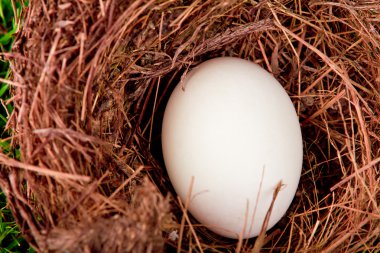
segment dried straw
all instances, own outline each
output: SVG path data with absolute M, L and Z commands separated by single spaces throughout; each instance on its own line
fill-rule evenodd
M 379 248 L 380 220 L 380 123 L 380 7 L 377 1 L 298 1 L 282 0 L 274 1 L 152 0 L 123 1 L 119 0 L 41 1 L 31 0 L 25 11 L 24 23 L 14 45 L 13 54 L 2 56 L 12 61 L 13 78 L 10 82 L 14 95 L 11 101 L 15 107 L 10 117 L 14 146 L 21 149 L 21 162 L 1 154 L 0 185 L 7 195 L 11 209 L 28 241 L 41 252 L 157 252 L 172 249 L 180 251 L 247 252 L 344 252 L 375 251 Z M 300 117 L 304 140 L 304 166 L 299 190 L 286 217 L 255 244 L 255 239 L 235 241 L 218 237 L 205 229 L 189 216 L 181 203 L 176 199 L 163 166 L 159 146 L 160 121 L 168 94 L 187 72 L 198 63 L 217 56 L 234 56 L 254 61 L 270 71 L 288 91 Z M 180 237 L 172 236 L 181 230 Z

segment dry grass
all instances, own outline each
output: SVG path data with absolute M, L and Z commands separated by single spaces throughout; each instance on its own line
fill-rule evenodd
M 45 1 L 31 0 L 22 29 L 16 41 L 13 54 L 3 56 L 12 60 L 13 79 L 9 83 L 13 85 L 15 109 L 10 119 L 10 126 L 13 130 L 13 143 L 21 149 L 22 158 L 20 162 L 1 155 L 0 185 L 7 195 L 14 214 L 27 240 L 39 251 L 94 252 L 156 252 L 171 249 L 180 251 L 249 252 L 261 250 L 265 252 L 374 252 L 380 246 L 380 126 L 380 7 L 377 1 L 302 1 L 298 0 L 260 1 L 167 0 Z M 299 190 L 285 218 L 254 247 L 255 239 L 240 241 L 226 240 L 207 231 L 184 212 L 185 206 L 174 198 L 163 198 L 169 193 L 174 194 L 162 164 L 159 137 L 162 114 L 168 94 L 188 70 L 200 62 L 218 56 L 234 56 L 254 61 L 270 71 L 288 91 L 299 114 L 304 138 L 304 167 Z M 179 240 L 169 240 L 169 233 L 181 231 Z

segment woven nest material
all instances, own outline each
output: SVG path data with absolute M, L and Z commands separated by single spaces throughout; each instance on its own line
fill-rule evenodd
M 13 74 L 11 82 L 14 96 L 11 100 L 15 108 L 10 117 L 13 145 L 21 151 L 20 161 L 0 153 L 1 170 L 0 186 L 7 195 L 10 207 L 28 242 L 40 252 L 159 252 L 173 249 L 196 252 L 209 251 L 220 252 L 344 252 L 375 251 L 380 248 L 380 118 L 380 7 L 377 1 L 297 1 L 281 0 L 277 1 L 151 0 L 77 0 L 56 1 L 32 0 L 25 9 L 22 27 L 14 44 L 13 53 L 4 57 L 10 60 Z M 186 73 L 200 62 L 219 56 L 234 56 L 254 61 L 272 73 L 289 93 L 299 115 L 304 139 L 304 165 L 298 192 L 286 216 L 260 240 L 229 240 L 216 236 L 185 215 L 168 180 L 160 151 L 160 126 L 165 103 L 170 92 Z

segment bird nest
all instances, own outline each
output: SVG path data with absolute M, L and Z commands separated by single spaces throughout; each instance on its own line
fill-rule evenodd
M 257 1 L 171 0 L 96 0 L 39 1 L 31 0 L 24 10 L 21 28 L 15 41 L 12 54 L 2 55 L 11 62 L 12 77 L 9 81 L 14 96 L 8 102 L 15 106 L 9 117 L 12 145 L 21 151 L 20 160 L 4 153 L 0 154 L 1 169 L 0 184 L 8 199 L 9 205 L 27 241 L 40 252 L 156 252 L 172 250 L 200 252 L 270 252 L 345 252 L 374 251 L 379 247 L 380 221 L 380 108 L 380 9 L 377 1 Z M 166 173 L 160 149 L 160 128 L 165 104 L 175 85 L 195 66 L 201 62 L 219 56 L 233 56 L 254 61 L 273 74 L 288 92 L 299 116 L 304 142 L 304 156 L 302 176 L 294 201 L 283 219 L 261 239 L 233 240 L 219 237 L 197 223 L 180 205 Z

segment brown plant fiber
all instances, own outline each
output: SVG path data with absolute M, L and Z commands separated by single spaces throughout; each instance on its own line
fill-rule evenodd
M 180 252 L 374 252 L 380 250 L 380 6 L 377 0 L 300 1 L 294 0 L 263 1 L 165 0 L 32 0 L 24 10 L 24 19 L 11 53 L 2 56 L 11 61 L 12 78 L 9 82 L 14 96 L 11 100 L 15 108 L 9 119 L 13 145 L 21 151 L 20 161 L 0 153 L 0 186 L 7 195 L 10 207 L 28 242 L 40 252 L 158 252 L 174 250 Z M 178 200 L 170 184 L 160 153 L 160 126 L 165 103 L 173 87 L 195 66 L 205 60 L 220 56 L 234 56 L 254 61 L 273 74 L 288 92 L 299 115 L 304 141 L 304 160 L 301 181 L 292 206 L 281 221 L 258 240 L 229 240 L 213 234 L 196 222 L 184 209 L 186 205 Z

